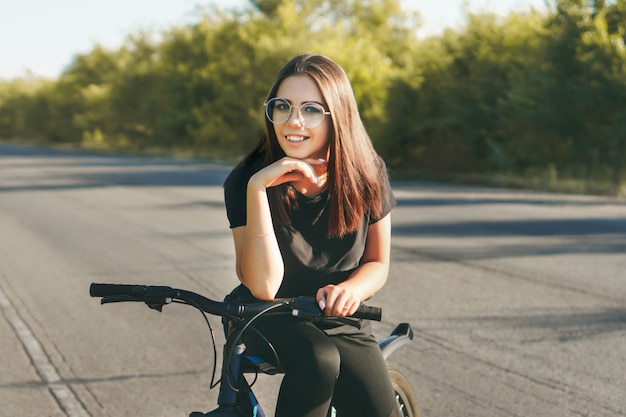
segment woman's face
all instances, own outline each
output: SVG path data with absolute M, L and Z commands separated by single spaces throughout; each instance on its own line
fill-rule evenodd
M 303 123 L 298 114 L 298 108 L 310 103 L 320 104 L 326 110 L 326 105 L 316 84 L 309 76 L 303 74 L 289 76 L 282 81 L 275 96 L 285 99 L 292 107 L 292 112 L 287 121 L 281 124 L 274 124 L 274 130 L 280 146 L 287 156 L 298 159 L 317 158 L 327 159 L 329 143 L 329 132 L 330 122 L 329 115 L 325 115 L 321 124 L 312 128 Z M 309 111 L 305 106 L 301 113 Z

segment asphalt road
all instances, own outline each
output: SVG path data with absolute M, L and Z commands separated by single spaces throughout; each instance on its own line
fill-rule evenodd
M 224 211 L 221 186 L 230 166 L 163 159 L 117 157 L 0 145 L 0 417 L 38 416 L 186 416 L 191 410 L 207 411 L 215 403 L 216 391 L 209 389 L 213 354 L 207 327 L 197 310 L 171 305 L 161 314 L 138 305 L 102 305 L 88 296 L 89 282 L 165 284 L 222 298 L 235 284 L 232 241 Z M 393 259 L 388 285 L 370 302 L 384 307 L 384 320 L 374 325 L 377 336 L 385 336 L 399 321 L 411 322 L 416 340 L 394 353 L 390 360 L 405 372 L 416 391 L 423 417 L 557 416 L 626 416 L 626 201 L 607 198 L 393 182 L 398 205 L 393 214 Z M 266 409 L 272 410 L 278 377 L 262 378 L 255 387 Z M 218 342 L 222 339 L 219 319 L 211 319 Z

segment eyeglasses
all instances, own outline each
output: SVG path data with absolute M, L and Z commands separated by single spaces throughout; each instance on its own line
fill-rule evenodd
M 317 127 L 323 122 L 325 115 L 332 114 L 324 108 L 320 103 L 314 102 L 307 102 L 300 106 L 292 106 L 285 98 L 276 97 L 271 99 L 264 104 L 267 118 L 274 124 L 282 124 L 288 121 L 292 115 L 293 109 L 297 109 L 297 113 L 298 119 L 302 125 L 307 128 L 313 128 Z

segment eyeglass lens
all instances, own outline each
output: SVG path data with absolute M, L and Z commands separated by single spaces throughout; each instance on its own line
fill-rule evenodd
M 291 106 L 289 102 L 281 98 L 273 98 L 266 103 L 266 114 L 269 120 L 275 124 L 282 124 L 286 122 L 290 119 L 293 110 L 297 109 L 300 122 L 305 126 L 311 128 L 316 127 L 322 123 L 325 115 L 327 113 L 323 107 L 317 103 L 306 103 L 299 107 L 295 106 Z

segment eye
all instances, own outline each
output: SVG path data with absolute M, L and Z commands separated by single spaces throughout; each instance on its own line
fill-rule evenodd
M 300 110 L 304 113 L 315 114 L 319 114 L 324 112 L 324 110 L 321 106 L 314 104 L 306 104 L 302 106 L 302 110 Z
M 276 111 L 289 113 L 291 108 L 288 102 L 280 100 L 277 100 L 274 106 L 274 110 Z

